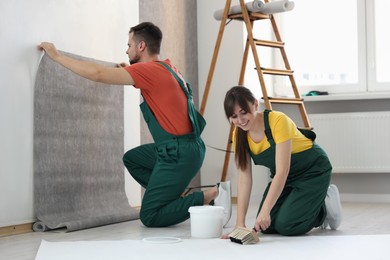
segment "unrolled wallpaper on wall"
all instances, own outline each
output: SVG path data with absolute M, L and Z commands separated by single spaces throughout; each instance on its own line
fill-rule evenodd
M 71 231 L 136 219 L 139 219 L 139 211 L 129 205 L 124 188 L 124 170 L 122 159 L 124 148 L 124 137 L 123 86 L 115 86 L 93 82 L 83 78 L 51 60 L 48 56 L 44 55 L 40 63 L 37 75 L 34 92 L 34 209 L 37 221 L 33 226 L 34 231 L 42 231 L 61 228 Z M 66 52 L 66 55 L 82 60 L 92 61 L 92 59 L 72 54 Z M 106 66 L 114 66 L 114 64 L 94 60 Z

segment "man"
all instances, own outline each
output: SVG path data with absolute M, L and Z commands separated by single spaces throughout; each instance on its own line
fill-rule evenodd
M 146 227 L 160 227 L 173 225 L 181 222 L 189 218 L 188 208 L 192 206 L 206 205 L 212 202 L 225 208 L 225 225 L 230 218 L 231 213 L 230 190 L 230 182 L 225 182 L 204 191 L 192 193 L 184 197 L 181 196 L 187 186 L 199 170 L 203 162 L 205 154 L 205 145 L 200 135 L 206 123 L 195 107 L 192 101 L 192 91 L 190 86 L 171 63 L 169 59 L 161 61 L 159 57 L 162 33 L 158 27 L 148 21 L 130 28 L 127 53 L 131 66 L 122 65 L 115 68 L 105 67 L 95 63 L 76 60 L 59 53 L 52 43 L 44 42 L 39 45 L 40 49 L 45 51 L 52 59 L 79 75 L 91 80 L 108 84 L 127 85 L 132 85 L 140 90 L 144 100 L 140 107 L 155 143 L 142 145 L 125 153 L 123 160 L 126 167 L 135 180 L 146 189 L 143 199 L 139 218 Z

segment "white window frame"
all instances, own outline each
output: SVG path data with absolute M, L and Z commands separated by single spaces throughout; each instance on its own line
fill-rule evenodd
M 376 43 L 375 41 L 376 37 L 375 14 L 375 0 L 365 0 L 367 16 L 367 53 L 368 59 L 367 63 L 368 87 L 367 91 L 371 92 L 384 91 L 390 91 L 390 82 L 378 82 L 376 78 Z
M 356 0 L 357 4 L 358 56 L 358 82 L 355 84 L 346 84 L 315 86 L 316 90 L 327 91 L 331 94 L 355 95 L 360 94 L 364 95 L 368 93 L 379 93 L 381 92 L 390 93 L 390 82 L 377 82 L 376 79 L 375 46 L 375 0 Z M 274 81 L 274 87 L 275 95 L 282 96 L 291 95 L 291 92 L 285 83 L 289 84 L 288 78 L 287 80 L 276 77 Z M 280 52 L 276 49 L 273 56 L 276 66 L 283 67 L 282 61 L 280 57 Z M 288 30 L 288 28 L 283 28 L 281 21 L 283 18 L 283 14 L 279 15 L 274 15 L 278 22 L 278 26 L 281 24 L 280 28 L 282 40 L 286 40 L 283 37 L 283 30 Z M 298 82 L 298 87 L 301 93 L 306 93 L 311 90 L 313 90 L 313 87 L 307 86 L 300 86 Z M 294 71 L 294 65 L 290 62 L 291 67 Z M 286 50 L 288 55 L 292 50 Z M 285 45 L 289 45 L 287 41 Z M 286 90 L 290 91 L 287 94 Z

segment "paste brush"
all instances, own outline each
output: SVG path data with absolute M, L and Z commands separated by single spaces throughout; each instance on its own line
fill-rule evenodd
M 259 237 L 255 228 L 251 229 L 242 227 L 238 227 L 229 234 L 229 239 L 230 237 L 231 242 L 242 244 L 244 245 L 249 244 L 254 244 L 260 242 Z

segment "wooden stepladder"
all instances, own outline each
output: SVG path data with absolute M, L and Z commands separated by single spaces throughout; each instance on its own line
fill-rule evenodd
M 244 78 L 246 69 L 246 65 L 249 52 L 249 48 L 251 48 L 257 71 L 259 81 L 265 106 L 268 109 L 272 109 L 272 103 L 297 105 L 304 125 L 303 128 L 312 129 L 305 108 L 303 99 L 300 94 L 298 89 L 285 51 L 284 44 L 282 40 L 275 20 L 272 14 L 265 14 L 250 12 L 248 11 L 244 0 L 240 0 L 240 4 L 242 12 L 238 14 L 228 14 L 231 6 L 231 0 L 226 0 L 226 4 L 224 10 L 214 51 L 204 92 L 200 109 L 200 113 L 203 115 L 205 110 L 218 55 L 225 27 L 227 24 L 227 19 L 238 20 L 245 22 L 247 33 L 247 41 L 244 51 L 238 85 L 244 85 Z M 292 98 L 270 97 L 267 92 L 264 77 L 265 74 L 276 76 L 285 76 L 289 78 L 294 95 Z M 286 69 L 265 68 L 261 66 L 256 46 L 260 46 L 279 49 Z M 270 20 L 274 33 L 275 41 L 255 39 L 253 35 L 253 28 L 254 22 L 259 20 Z M 231 125 L 225 153 L 225 158 L 221 177 L 221 181 L 225 181 L 229 164 L 230 154 L 232 143 L 231 138 L 234 127 Z M 266 4 L 270 0 L 265 0 Z

